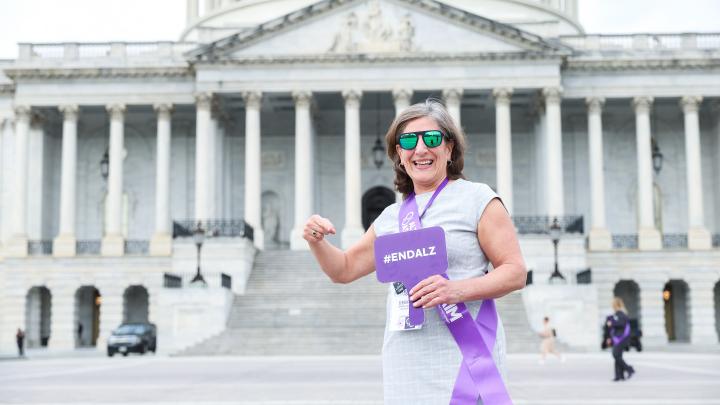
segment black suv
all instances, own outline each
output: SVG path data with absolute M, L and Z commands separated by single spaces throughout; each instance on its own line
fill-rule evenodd
M 156 352 L 156 339 L 157 337 L 155 325 L 150 323 L 127 323 L 119 326 L 108 339 L 107 344 L 107 355 L 111 357 L 116 353 L 120 353 L 125 356 L 132 352 L 143 354 L 149 351 Z
M 638 321 L 637 319 L 629 319 L 630 327 L 630 338 L 629 345 L 625 349 L 625 351 L 629 351 L 633 346 L 638 352 L 642 351 L 642 344 L 641 342 L 642 332 L 639 328 Z M 607 341 L 610 337 L 609 328 L 606 321 L 603 325 L 603 338 L 601 344 L 601 348 L 604 349 L 608 348 Z

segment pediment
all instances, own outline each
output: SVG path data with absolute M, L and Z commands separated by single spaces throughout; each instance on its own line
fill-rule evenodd
M 272 21 L 204 46 L 189 54 L 196 59 L 209 61 L 317 55 L 376 55 L 459 54 L 554 53 L 559 49 L 541 38 L 501 23 L 454 8 L 433 0 L 325 0 Z

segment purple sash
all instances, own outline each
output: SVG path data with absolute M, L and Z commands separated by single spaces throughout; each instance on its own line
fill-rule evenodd
M 463 355 L 463 362 L 457 376 L 450 403 L 452 405 L 477 404 L 478 398 L 482 399 L 484 405 L 513 405 L 498 369 L 492 357 L 492 349 L 495 343 L 498 319 L 493 299 L 485 299 L 482 304 L 476 319 L 473 319 L 465 304 L 461 302 L 453 305 L 442 304 L 436 307 L 439 316 L 445 323 Z M 445 257 L 444 268 L 440 268 L 438 264 L 430 264 L 421 270 L 409 268 L 412 272 L 387 265 L 387 252 L 394 247 L 396 252 L 398 244 L 388 239 L 392 237 L 398 238 L 398 234 L 381 236 L 376 239 L 375 254 L 378 281 L 404 281 L 409 292 L 419 281 L 432 274 L 440 274 L 447 279 L 447 258 Z M 399 221 L 400 231 L 411 233 L 404 236 L 411 242 L 424 235 L 433 235 L 426 233 L 438 227 L 422 230 L 421 218 L 448 182 L 447 177 L 433 194 L 421 215 L 413 192 L 403 203 L 400 210 Z M 410 304 L 410 321 L 422 320 L 422 315 L 418 316 L 417 311 L 423 312 L 422 308 L 415 308 Z M 446 247 L 442 246 L 443 255 L 446 255 Z M 434 236 L 426 239 L 435 240 Z M 416 246 L 424 247 L 422 243 Z M 441 241 L 444 243 L 444 234 Z
M 630 335 L 630 326 L 629 321 L 627 321 L 625 326 L 623 334 L 619 336 L 613 336 L 611 331 L 611 336 L 613 344 L 613 346 L 616 346 L 622 341 Z

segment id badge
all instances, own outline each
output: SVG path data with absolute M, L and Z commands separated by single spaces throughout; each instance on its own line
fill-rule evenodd
M 400 331 L 417 330 L 422 328 L 422 324 L 418 325 L 412 325 L 409 319 L 409 308 L 410 304 L 408 292 L 402 283 L 396 282 L 390 285 L 390 318 L 389 329 L 392 331 Z

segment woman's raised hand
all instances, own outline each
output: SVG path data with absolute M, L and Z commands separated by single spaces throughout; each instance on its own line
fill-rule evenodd
M 334 226 L 328 219 L 315 214 L 306 221 L 303 232 L 303 238 L 310 243 L 316 243 L 322 241 L 325 235 L 332 234 L 337 234 Z

